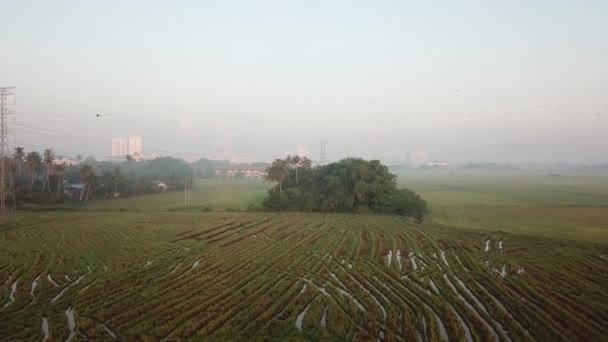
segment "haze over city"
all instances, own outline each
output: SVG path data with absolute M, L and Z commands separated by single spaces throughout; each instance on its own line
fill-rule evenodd
M 464 1 L 342 0 L 130 1 L 16 0 L 0 3 L 0 338 L 9 341 L 446 341 L 608 341 L 608 16 L 608 0 Z
M 2 4 L 0 76 L 3 86 L 15 86 L 17 110 L 14 145 L 53 147 L 58 154 L 109 156 L 112 137 L 137 135 L 143 138 L 145 154 L 181 156 L 189 160 L 217 154 L 217 146 L 231 145 L 232 154 L 243 160 L 269 160 L 296 151 L 299 145 L 309 146 L 312 158 L 318 157 L 319 141 L 326 138 L 328 160 L 351 156 L 399 160 L 416 150 L 428 151 L 429 158 L 453 162 L 548 163 L 606 163 L 608 115 L 608 2 L 514 1 L 492 6 L 472 1 L 461 3 L 317 1 L 220 1 L 169 3 L 144 1 L 58 2 L 15 1 Z

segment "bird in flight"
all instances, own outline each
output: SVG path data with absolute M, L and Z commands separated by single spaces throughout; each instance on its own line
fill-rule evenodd
M 96 114 L 96 117 L 107 116 L 111 115 L 106 113 L 104 114 L 98 114 L 100 113 Z

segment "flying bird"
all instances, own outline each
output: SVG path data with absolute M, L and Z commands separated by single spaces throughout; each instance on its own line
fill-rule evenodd
M 96 117 L 107 116 L 111 115 L 106 113 L 104 114 L 96 114 Z

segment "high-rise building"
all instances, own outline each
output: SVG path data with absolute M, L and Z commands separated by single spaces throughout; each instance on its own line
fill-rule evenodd
M 216 151 L 216 158 L 224 160 L 230 160 L 232 159 L 231 146 L 229 143 L 225 143 L 217 146 Z
M 410 152 L 410 159 L 412 163 L 413 164 L 418 166 L 426 164 L 426 163 L 428 159 L 428 154 L 426 151 L 420 150 L 415 150 Z
M 124 156 L 128 154 L 128 142 L 127 138 L 121 137 L 114 137 L 112 140 L 112 155 L 113 157 L 120 156 Z
M 136 159 L 141 159 L 143 156 L 143 147 L 142 138 L 139 136 L 132 136 L 130 137 L 114 137 L 112 140 L 112 157 L 125 157 L 126 155 L 130 155 Z
M 132 136 L 128 138 L 128 154 L 135 158 L 135 159 L 142 158 L 143 156 L 143 147 L 142 140 L 141 136 Z
M 305 145 L 299 145 L 297 149 L 297 155 L 301 158 L 307 157 L 308 159 L 310 156 L 310 154 L 309 147 Z

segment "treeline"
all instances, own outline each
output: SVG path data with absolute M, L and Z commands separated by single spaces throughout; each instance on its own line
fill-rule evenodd
M 369 210 L 380 213 L 386 213 L 402 215 L 421 221 L 426 213 L 426 202 L 416 193 L 407 189 L 398 189 L 396 183 L 396 177 L 388 171 L 388 168 L 377 160 L 368 161 L 357 158 L 348 158 L 328 165 L 312 167 L 312 163 L 306 158 L 288 156 L 286 160 L 276 159 L 266 170 L 265 181 L 274 183 L 264 202 L 264 207 L 271 210 L 280 211 L 310 211 L 333 212 L 351 212 Z
M 216 160 L 205 158 L 201 158 L 191 164 L 196 178 L 206 179 L 215 178 L 245 178 L 245 172 L 246 170 L 263 172 L 265 168 L 269 166 L 269 164 L 264 162 L 248 163 L 234 163 L 228 160 Z M 233 170 L 233 174 L 229 172 Z
M 52 149 L 47 149 L 40 153 L 36 151 L 27 152 L 21 147 L 16 147 L 11 157 L 6 157 L 3 161 L 6 172 L 6 204 L 11 207 L 18 207 L 29 203 L 40 204 L 54 204 L 68 201 L 85 202 L 95 199 L 141 195 L 167 191 L 183 190 L 185 181 L 192 182 L 193 171 L 187 162 L 170 157 L 163 157 L 150 160 L 136 161 L 128 155 L 123 162 L 98 161 L 91 157 L 84 160 L 78 155 L 76 165 L 69 165 L 58 161 Z

